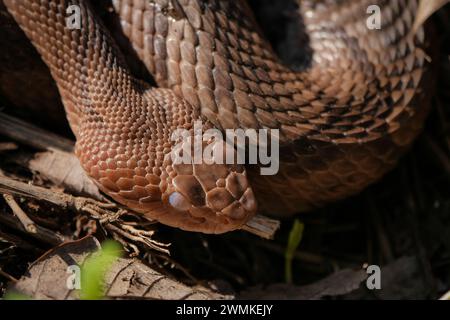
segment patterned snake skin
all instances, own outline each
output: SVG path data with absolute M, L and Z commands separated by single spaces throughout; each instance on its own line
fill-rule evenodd
M 49 68 L 60 92 L 71 127 L 77 137 L 76 152 L 84 169 L 103 191 L 119 202 L 165 224 L 191 231 L 222 233 L 240 228 L 257 211 L 268 214 L 282 216 L 314 208 L 356 193 L 375 181 L 391 168 L 420 131 L 428 111 L 427 84 L 427 57 L 422 49 L 428 44 L 423 27 L 413 34 L 412 29 L 419 0 L 301 1 L 299 5 L 303 35 L 301 44 L 310 55 L 298 71 L 293 71 L 281 63 L 260 31 L 245 1 L 208 0 L 112 0 L 121 23 L 122 31 L 159 86 L 154 88 L 132 76 L 121 52 L 87 0 L 4 0 L 6 7 L 34 45 Z M 176 128 L 186 128 L 193 134 L 194 120 L 203 120 L 203 129 L 270 128 L 280 130 L 280 172 L 274 176 L 261 176 L 257 167 L 237 165 L 175 164 L 166 155 L 175 147 L 169 136 Z M 66 8 L 73 3 L 81 8 L 81 30 L 69 30 L 66 26 Z M 374 4 L 381 8 L 381 30 L 370 30 L 366 24 L 368 7 Z

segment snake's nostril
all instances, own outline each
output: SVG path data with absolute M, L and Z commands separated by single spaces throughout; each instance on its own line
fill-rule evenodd
M 244 208 L 246 210 L 250 212 L 255 212 L 257 209 L 257 203 L 254 195 L 252 190 L 251 189 L 247 189 L 244 193 L 240 200 L 240 202 Z
M 239 202 L 234 202 L 234 203 L 227 207 L 222 210 L 222 213 L 234 220 L 240 220 L 246 218 L 246 217 L 248 213 Z
M 218 212 L 225 208 L 232 203 L 233 203 L 234 199 L 233 198 L 227 190 L 223 188 L 216 188 L 214 189 L 209 191 L 206 198 L 208 206 L 212 208 L 214 210 Z

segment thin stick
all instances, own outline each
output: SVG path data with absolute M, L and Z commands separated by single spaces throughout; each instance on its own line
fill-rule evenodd
M 8 115 L 0 111 L 0 134 L 8 137 L 11 139 L 32 147 L 43 150 L 48 150 L 55 149 L 67 152 L 72 152 L 74 143 L 71 141 L 37 127 L 24 121 Z
M 0 256 L 5 254 L 5 252 L 11 248 L 15 248 L 16 247 L 24 249 L 24 250 L 33 251 L 40 253 L 42 252 L 42 250 L 37 248 L 35 244 L 31 244 L 31 243 L 15 235 L 5 233 L 0 228 L 0 241 L 6 241 L 6 242 L 11 244 L 11 247 L 7 248 L 3 250 L 0 250 Z
M 14 197 L 8 194 L 4 194 L 3 196 L 8 205 L 16 216 L 20 221 L 24 227 L 27 232 L 31 233 L 35 233 L 37 232 L 36 228 L 36 224 L 33 222 L 21 208 L 15 200 Z
M 44 188 L 21 182 L 0 174 L 0 193 L 6 194 L 10 194 L 16 196 L 32 197 L 33 198 L 46 201 L 52 203 L 61 207 L 66 208 L 75 201 L 72 201 L 74 197 L 66 194 L 54 191 Z
M 166 254 L 170 254 L 169 250 L 162 248 L 162 246 L 166 247 L 166 245 L 142 236 L 135 236 L 127 232 L 112 224 L 108 224 L 104 227 L 112 231 L 113 231 L 118 234 L 125 238 L 133 241 L 136 242 L 144 244 L 153 249 L 164 253 Z
M 0 152 L 5 151 L 9 151 L 18 149 L 18 145 L 12 142 L 2 142 L 4 143 L 0 143 Z
M 12 229 L 23 232 L 42 242 L 55 246 L 60 244 L 68 240 L 63 236 L 53 231 L 41 226 L 36 225 L 36 233 L 29 233 L 18 219 L 13 216 L 9 214 L 0 213 L 0 223 Z
M 7 273 L 0 269 L 0 275 L 4 277 L 10 281 L 14 282 L 18 282 L 18 279 L 15 278 Z
M 274 234 L 278 230 L 280 226 L 280 222 L 277 220 L 271 219 L 261 215 L 257 215 L 252 218 L 248 223 L 241 228 L 243 230 L 261 237 L 267 239 L 273 239 Z

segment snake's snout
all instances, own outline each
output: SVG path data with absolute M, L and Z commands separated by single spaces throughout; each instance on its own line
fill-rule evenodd
M 222 233 L 238 229 L 244 224 L 255 214 L 257 207 L 255 197 L 247 179 L 244 167 L 242 166 L 219 164 L 178 164 L 172 166 L 170 174 L 171 178 L 167 189 L 163 196 L 163 201 L 171 210 L 182 214 L 184 218 L 174 221 L 178 227 L 191 231 L 198 231 L 206 233 Z

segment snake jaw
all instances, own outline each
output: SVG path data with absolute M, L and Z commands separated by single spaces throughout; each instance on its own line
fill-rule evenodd
M 159 188 L 154 188 L 153 195 L 139 194 L 135 185 L 130 185 L 130 190 L 120 190 L 117 185 L 128 178 L 120 177 L 115 184 L 110 178 L 93 179 L 101 191 L 112 197 L 116 201 L 163 224 L 188 231 L 217 234 L 233 231 L 238 229 L 255 215 L 257 208 L 257 203 L 251 188 L 247 187 L 244 191 L 239 193 L 237 197 L 231 193 L 226 185 L 221 184 L 222 179 L 218 179 L 218 186 L 214 188 L 205 196 L 203 205 L 198 203 L 198 196 L 193 196 L 192 190 L 187 192 L 185 188 L 180 188 L 178 183 L 168 186 L 165 193 L 161 194 Z M 243 190 L 243 186 L 248 185 L 246 174 L 238 173 L 239 180 L 243 183 L 227 182 L 229 188 L 231 183 L 236 190 Z M 226 180 L 230 181 L 236 179 L 236 173 L 232 171 Z M 177 176 L 183 179 L 187 176 Z M 151 190 L 148 185 L 145 189 Z M 193 191 L 198 187 L 193 186 Z

